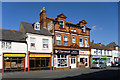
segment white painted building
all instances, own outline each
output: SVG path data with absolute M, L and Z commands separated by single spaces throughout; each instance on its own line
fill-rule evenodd
M 0 35 L 0 68 L 2 71 L 3 72 L 7 70 L 24 70 L 25 68 L 25 62 L 27 51 L 27 47 L 26 42 L 24 36 L 21 32 L 13 30 L 0 29 L 2 30 L 0 30 L 2 33 L 2 35 Z
M 102 62 L 106 63 L 107 66 L 111 66 L 112 56 L 112 50 L 110 49 L 106 46 L 100 43 L 96 44 L 95 45 L 94 40 L 91 44 L 91 64 L 95 62 L 93 61 Z
M 24 33 L 26 35 L 26 39 L 28 47 L 28 58 L 26 62 L 28 62 L 28 65 L 27 63 L 26 68 L 28 68 L 28 72 L 29 70 L 42 69 L 52 69 L 52 52 L 53 54 L 52 50 L 53 52 L 52 40 L 52 36 L 50 32 L 45 28 L 41 26 L 39 22 L 37 22 L 33 24 L 28 23 L 24 22 L 22 22 L 20 26 L 20 31 Z

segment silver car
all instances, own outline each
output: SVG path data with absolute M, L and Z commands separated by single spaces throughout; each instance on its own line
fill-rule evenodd
M 99 69 L 103 68 L 106 68 L 106 65 L 102 62 L 95 62 L 92 64 L 92 68 L 101 68 Z

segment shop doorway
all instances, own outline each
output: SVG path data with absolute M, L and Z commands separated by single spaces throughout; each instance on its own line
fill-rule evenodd
M 71 68 L 76 68 L 76 56 L 71 56 Z

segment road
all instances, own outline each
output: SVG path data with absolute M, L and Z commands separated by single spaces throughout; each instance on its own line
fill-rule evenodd
M 96 69 L 82 68 L 70 69 L 54 70 L 44 70 L 38 71 L 22 72 L 10 72 L 4 73 L 2 77 L 3 77 L 3 80 L 8 80 L 6 79 L 10 80 L 8 79 L 13 80 L 14 78 L 14 80 L 18 79 L 16 80 L 21 79 L 19 80 L 23 79 L 22 80 L 24 79 L 27 80 L 31 80 L 36 79 L 34 80 L 38 79 L 39 80 L 39 79 L 54 80 L 52 79 L 57 80 L 67 80 L 65 79 L 74 80 L 72 79 L 77 80 L 77 79 L 84 80 L 89 80 L 87 79 L 92 80 L 94 79 L 99 80 L 105 79 L 109 80 L 107 79 L 112 80 L 120 80 L 120 70 L 119 68 L 111 67 L 113 68 L 109 67 L 108 67 L 105 69 Z

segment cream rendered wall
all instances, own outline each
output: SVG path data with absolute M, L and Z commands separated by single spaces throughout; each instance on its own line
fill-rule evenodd
M 26 43 L 15 42 L 11 42 L 11 49 L 2 49 L 1 46 L 1 40 L 0 42 L 0 69 L 2 69 L 2 64 L 3 66 L 2 59 L 3 61 L 2 57 L 3 53 L 27 53 L 27 47 Z
M 41 53 L 51 53 L 53 49 L 52 42 L 52 36 L 47 36 L 34 34 L 27 33 L 26 36 L 27 34 L 28 38 L 26 40 L 28 44 L 28 51 L 32 52 Z M 30 46 L 30 37 L 35 38 L 35 49 L 31 49 Z M 49 44 L 48 42 L 49 46 L 48 44 L 48 49 L 43 49 L 43 41 L 42 40 L 44 39 L 48 39 L 49 41 L 48 40 Z

